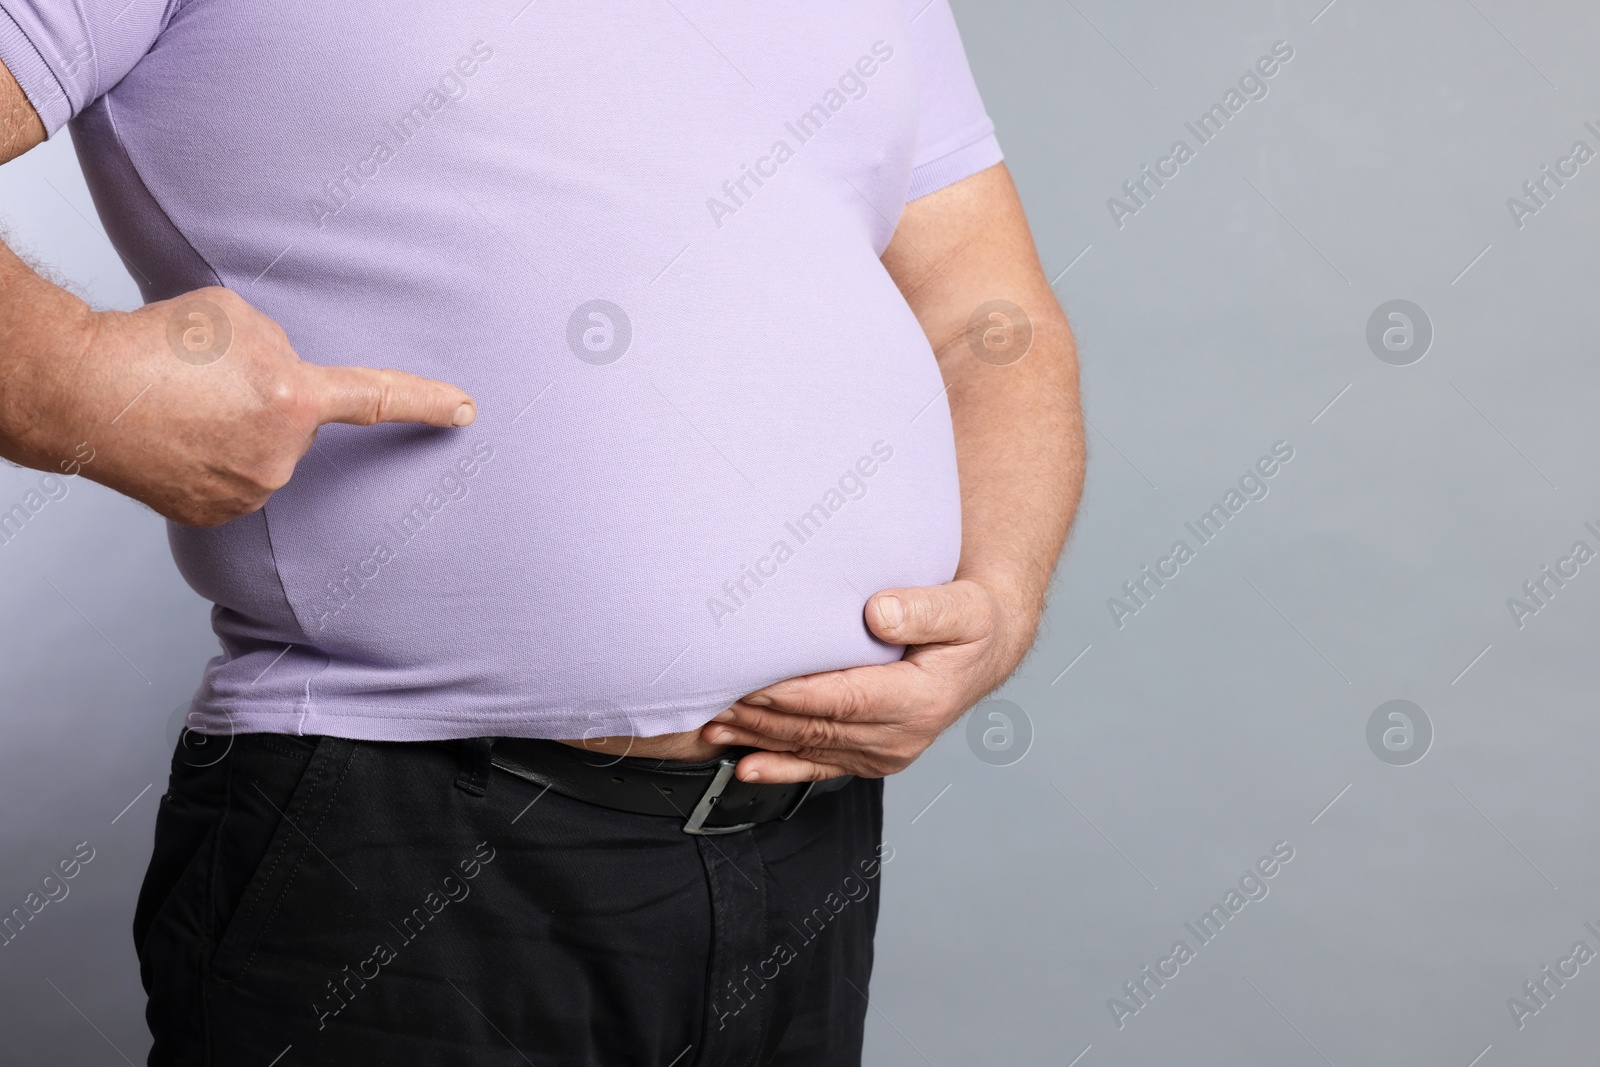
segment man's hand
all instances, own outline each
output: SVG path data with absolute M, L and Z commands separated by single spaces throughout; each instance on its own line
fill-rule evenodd
M 173 521 L 198 526 L 217 525 L 260 508 L 289 478 L 322 424 L 400 422 L 446 427 L 470 424 L 476 414 L 471 397 L 454 386 L 394 370 L 321 366 L 299 360 L 282 328 L 232 291 L 210 287 L 128 312 L 91 312 L 75 298 L 26 271 L 6 250 L 0 272 L 11 328 L 0 331 L 0 349 L 8 373 L 0 388 L 0 456 L 41 470 L 66 470 L 69 463 L 88 477 L 148 505 Z
M 911 646 L 903 659 L 895 663 L 838 670 L 783 681 L 743 698 L 704 727 L 701 735 L 710 742 L 761 748 L 740 760 L 736 773 L 742 780 L 775 783 L 819 780 L 846 774 L 877 778 L 903 770 L 924 752 L 942 732 L 1012 673 L 1031 643 L 1038 608 L 1003 599 L 995 589 L 974 579 L 960 579 L 942 586 L 887 590 L 870 599 L 864 616 L 872 632 L 885 641 Z

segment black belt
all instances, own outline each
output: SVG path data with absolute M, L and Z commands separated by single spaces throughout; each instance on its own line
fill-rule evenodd
M 694 762 L 610 756 L 550 740 L 522 738 L 497 738 L 492 745 L 491 765 L 576 800 L 621 811 L 682 819 L 685 833 L 704 835 L 738 832 L 766 822 L 790 818 L 809 797 L 844 787 L 853 775 L 810 783 L 780 784 L 748 783 L 733 776 L 737 760 L 755 749 L 735 749 L 716 759 Z

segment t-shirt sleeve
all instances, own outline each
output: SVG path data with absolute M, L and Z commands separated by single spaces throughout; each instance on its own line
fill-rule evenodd
M 906 0 L 912 50 L 917 68 L 921 102 L 916 151 L 908 201 L 927 195 L 1002 161 L 1003 157 L 995 132 L 974 81 L 948 0 Z
M 115 86 L 149 50 L 166 23 L 170 0 L 0 0 L 0 60 L 11 71 L 51 135 Z

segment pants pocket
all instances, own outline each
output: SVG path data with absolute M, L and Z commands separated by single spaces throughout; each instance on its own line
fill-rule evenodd
M 134 944 L 141 961 L 142 976 L 147 992 L 151 987 L 151 963 L 145 952 L 146 941 L 162 915 L 172 908 L 188 905 L 191 910 L 178 925 L 190 942 L 207 929 L 193 907 L 193 893 L 203 892 L 209 868 L 210 847 L 226 806 L 226 768 L 208 756 L 201 760 L 189 759 L 188 732 L 179 741 L 172 757 L 166 793 L 159 798 L 152 853 L 138 896 L 133 923 Z
M 239 735 L 229 756 L 227 808 L 214 850 L 211 892 L 216 941 L 209 968 L 212 979 L 226 983 L 239 979 L 248 971 L 257 945 L 271 925 L 298 870 L 326 826 L 355 745 L 347 739 L 322 736 L 306 751 L 307 740 L 269 735 Z

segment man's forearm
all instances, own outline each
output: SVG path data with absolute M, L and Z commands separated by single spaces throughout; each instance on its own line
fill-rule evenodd
M 957 576 L 983 583 L 1012 608 L 1022 646 L 1030 644 L 1054 565 L 1061 550 L 1081 492 L 1085 457 L 1076 350 L 1068 322 L 1040 266 L 1015 189 L 1004 166 L 998 166 L 911 204 L 884 259 L 931 340 L 947 387 L 957 451 L 962 496 L 963 546 Z M 1020 309 L 1023 319 L 1006 309 L 973 322 L 975 309 L 1002 300 Z M 1031 330 L 1031 346 L 1020 348 Z
M 1030 645 L 1051 576 L 1075 512 L 1083 483 L 1084 449 L 1075 346 L 1065 318 L 1052 293 L 1024 292 L 1014 302 L 1028 314 L 1034 333 L 1032 347 L 1022 361 L 1006 366 L 993 366 L 976 358 L 963 340 L 941 354 L 956 444 L 962 499 L 962 553 L 956 576 L 984 583 L 1017 609 L 1026 631 L 1017 635 L 1024 646 Z
M 43 278 L 0 240 L 0 457 L 29 466 L 52 469 L 58 458 L 53 453 L 71 437 L 71 427 L 41 427 L 38 398 L 21 399 L 34 391 L 35 368 L 41 362 L 57 365 L 79 358 L 91 311 L 83 300 Z M 45 132 L 41 121 L 10 72 L 0 64 L 0 165 L 43 142 Z
M 78 381 L 83 387 L 81 357 L 92 313 L 85 301 L 40 276 L 0 241 L 0 456 L 13 462 L 42 469 L 54 467 L 60 447 L 72 437 L 75 427 L 41 425 L 41 415 L 51 407 L 42 396 L 37 372 L 43 362 L 53 371 L 68 368 L 71 373 L 51 375 L 55 380 Z

